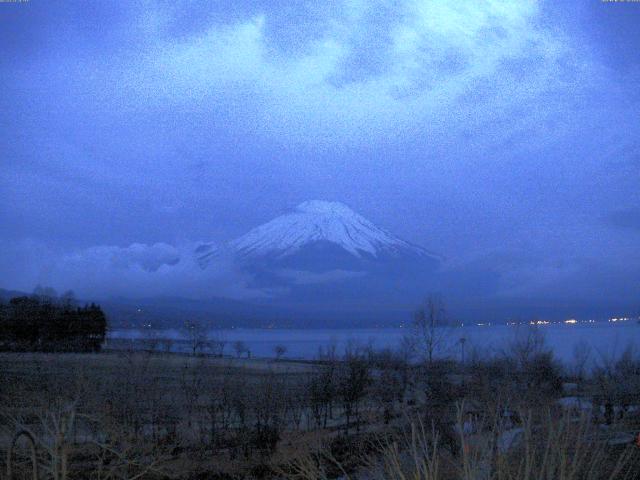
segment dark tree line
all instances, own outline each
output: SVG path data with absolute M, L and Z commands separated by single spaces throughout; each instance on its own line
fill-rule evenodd
M 106 316 L 98 305 L 92 304 L 81 307 L 76 306 L 74 301 L 68 297 L 59 299 L 35 295 L 12 298 L 8 303 L 0 303 L 0 350 L 27 351 L 99 351 L 105 338 L 107 325 Z

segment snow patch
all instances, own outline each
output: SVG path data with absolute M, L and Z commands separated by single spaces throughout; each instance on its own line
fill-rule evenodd
M 400 239 L 377 227 L 371 222 L 340 202 L 332 202 L 317 200 L 302 202 L 292 211 L 276 218 L 250 231 L 243 236 L 231 242 L 232 249 L 241 257 L 252 257 L 274 255 L 281 258 L 299 251 L 303 246 L 320 241 L 327 241 L 339 246 L 354 256 L 360 258 L 365 254 L 376 257 L 383 253 L 398 255 L 402 253 L 409 253 L 426 256 L 430 254 L 425 250 Z

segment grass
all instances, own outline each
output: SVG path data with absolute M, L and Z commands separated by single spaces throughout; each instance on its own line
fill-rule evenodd
M 179 354 L 114 351 L 96 354 L 0 353 L 0 480 L 7 478 L 7 451 L 17 431 L 26 431 L 13 450 L 15 478 L 30 478 L 32 471 L 29 437 L 34 440 L 41 477 L 63 480 L 74 478 L 114 479 L 119 478 L 286 478 L 302 480 L 331 479 L 454 480 L 628 480 L 640 478 L 639 448 L 606 444 L 616 430 L 638 429 L 637 417 L 625 419 L 623 424 L 604 427 L 587 418 L 555 408 L 552 390 L 541 390 L 542 396 L 528 396 L 512 423 L 502 413 L 505 405 L 514 405 L 523 381 L 510 378 L 508 369 L 489 365 L 474 367 L 463 382 L 455 382 L 459 375 L 447 374 L 448 364 L 439 369 L 410 369 L 409 390 L 401 395 L 390 387 L 400 373 L 379 364 L 371 366 L 366 391 L 359 404 L 361 427 L 345 433 L 345 416 L 338 389 L 333 391 L 326 428 L 314 423 L 310 379 L 329 365 L 310 362 L 288 362 L 259 359 L 200 358 Z M 326 381 L 341 385 L 345 379 L 327 377 Z
M 534 426 L 529 415 L 517 428 L 522 430 L 522 440 L 506 451 L 498 448 L 498 440 L 504 432 L 497 423 L 472 438 L 461 433 L 459 441 L 464 447 L 455 452 L 441 445 L 438 432 L 417 419 L 410 420 L 404 428 L 375 438 L 371 453 L 362 455 L 360 468 L 350 472 L 338 461 L 329 448 L 325 447 L 293 461 L 288 470 L 283 471 L 290 480 L 327 480 L 334 477 L 337 470 L 345 480 L 364 478 L 370 480 L 572 480 L 632 480 L 640 477 L 640 453 L 637 447 L 632 445 L 616 448 L 598 440 L 597 429 L 586 417 L 577 419 L 566 416 L 557 417 L 549 414 L 545 424 Z M 462 431 L 461 418 L 458 429 Z

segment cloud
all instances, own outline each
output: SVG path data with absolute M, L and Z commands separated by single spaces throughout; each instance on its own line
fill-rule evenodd
M 277 39 L 287 35 L 284 31 L 294 26 L 272 25 L 278 20 L 275 12 L 267 10 L 224 24 L 213 24 L 207 29 L 185 37 L 168 37 L 161 33 L 170 28 L 171 22 L 160 23 L 143 56 L 127 68 L 118 85 L 153 104 L 189 105 L 219 116 L 222 104 L 226 113 L 243 118 L 248 129 L 289 142 L 304 143 L 323 141 L 338 144 L 370 141 L 388 128 L 408 132 L 418 127 L 439 135 L 458 123 L 462 115 L 492 118 L 500 111 L 498 105 L 510 105 L 553 91 L 556 87 L 582 84 L 583 60 L 559 31 L 543 27 L 537 2 L 458 2 L 405 0 L 401 2 L 376 1 L 372 2 L 345 1 L 325 8 L 314 21 L 328 25 L 310 37 L 297 30 L 295 50 L 283 48 Z M 476 102 L 457 102 L 461 97 L 476 95 Z M 165 11 L 160 17 L 171 16 Z
M 174 287 L 192 295 L 251 294 L 248 279 L 223 262 L 219 274 L 192 271 L 192 254 L 181 246 L 193 238 L 232 238 L 282 209 L 311 197 L 341 198 L 385 228 L 445 255 L 472 284 L 485 264 L 491 279 L 489 290 L 520 294 L 529 288 L 550 291 L 559 284 L 585 288 L 580 276 L 588 276 L 592 257 L 622 272 L 627 264 L 636 265 L 638 141 L 637 59 L 603 39 L 593 42 L 587 25 L 579 25 L 572 9 L 552 2 L 452 1 L 437 0 L 290 2 L 284 6 L 265 1 L 194 5 L 192 1 L 105 3 L 95 8 L 43 4 L 15 12 L 29 12 L 0 31 L 6 55 L 0 55 L 5 89 L 0 101 L 1 142 L 6 146 L 0 182 L 4 250 L 0 255 L 0 280 L 8 286 L 58 283 L 118 293 L 129 291 L 170 292 Z M 631 67 L 623 74 L 597 61 L 593 54 L 604 43 L 609 54 L 625 55 Z M 95 35 L 107 18 L 111 27 L 106 35 Z
M 165 243 L 158 243 L 151 245 L 135 243 L 127 247 L 107 246 L 96 246 L 71 255 L 62 260 L 74 263 L 102 264 L 117 269 L 128 269 L 134 267 L 138 267 L 147 272 L 156 272 L 162 265 L 172 266 L 176 265 L 181 259 L 179 251 L 174 247 Z
M 86 32 L 76 46 L 65 44 L 63 54 L 31 62 L 12 73 L 12 87 L 30 98 L 30 104 L 46 103 L 52 92 L 60 91 L 50 113 L 103 124 L 107 132 L 135 117 L 137 136 L 106 162 L 90 164 L 105 177 L 115 177 L 125 184 L 135 180 L 119 174 L 134 157 L 136 166 L 152 167 L 155 158 L 167 151 L 178 155 L 162 167 L 184 168 L 179 143 L 192 136 L 202 143 L 223 143 L 225 134 L 237 143 L 312 147 L 314 152 L 392 143 L 420 141 L 419 148 L 429 148 L 421 162 L 432 165 L 453 161 L 468 166 L 466 158 L 447 159 L 445 153 L 463 140 L 487 163 L 496 146 L 509 147 L 514 154 L 533 137 L 539 146 L 579 129 L 603 105 L 592 97 L 594 91 L 614 93 L 618 83 L 612 73 L 598 66 L 585 48 L 550 20 L 542 2 L 384 0 L 331 2 L 320 6 L 297 5 L 286 8 L 256 2 L 227 10 L 210 6 L 196 12 L 197 20 L 186 21 L 186 5 L 178 2 L 121 7 L 126 14 L 112 16 L 128 20 L 114 30 L 120 35 L 105 46 Z M 359 163 L 393 162 L 406 164 L 408 160 L 373 157 L 357 159 Z M 574 122 L 556 118 L 569 110 L 577 110 Z M 291 158 L 273 160 L 290 168 Z M 312 163 L 315 159 L 303 158 L 300 163 Z M 78 99 L 89 100 L 78 109 Z M 257 154 L 250 162 L 261 163 Z
M 352 271 L 337 269 L 320 273 L 300 270 L 282 269 L 277 272 L 278 275 L 283 277 L 295 284 L 301 285 L 327 283 L 338 282 L 344 280 L 361 277 L 366 275 L 366 272 Z
M 127 247 L 109 246 L 95 246 L 70 252 L 53 249 L 40 242 L 30 240 L 17 243 L 4 242 L 0 256 L 0 276 L 6 284 L 1 286 L 30 292 L 37 284 L 51 286 L 60 291 L 72 289 L 82 298 L 104 299 L 113 296 L 122 296 L 131 298 L 151 296 L 175 296 L 194 299 L 204 299 L 216 297 L 224 297 L 240 299 L 268 297 L 273 293 L 248 287 L 252 280 L 250 276 L 236 269 L 231 258 L 221 253 L 205 271 L 199 267 L 193 254 L 195 244 L 189 243 L 177 247 L 162 243 L 150 245 L 142 244 L 133 244 Z

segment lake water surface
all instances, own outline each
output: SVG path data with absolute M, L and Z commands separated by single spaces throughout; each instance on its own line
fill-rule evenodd
M 370 344 L 377 348 L 397 348 L 405 336 L 411 333 L 410 329 L 394 328 L 348 329 L 224 329 L 210 332 L 210 338 L 226 341 L 225 354 L 233 355 L 233 342 L 243 341 L 254 357 L 273 357 L 275 346 L 285 346 L 287 358 L 313 359 L 317 356 L 319 349 L 335 345 L 337 352 L 341 354 L 349 343 Z M 571 363 L 577 345 L 589 344 L 592 360 L 616 357 L 629 346 L 640 347 L 640 325 L 635 320 L 621 323 L 607 323 L 550 324 L 536 327 L 544 336 L 548 345 L 560 360 Z M 464 348 L 467 356 L 475 349 L 485 352 L 503 351 L 513 339 L 529 327 L 525 325 L 492 325 L 488 326 L 466 326 L 447 329 L 446 351 L 441 353 L 459 358 L 462 354 L 460 338 L 466 339 Z M 154 336 L 176 340 L 173 350 L 186 350 L 187 346 L 182 342 L 186 337 L 178 330 L 168 330 L 149 332 L 137 330 L 115 330 L 109 333 L 109 339 L 126 339 L 139 340 Z

